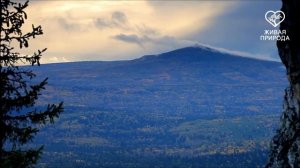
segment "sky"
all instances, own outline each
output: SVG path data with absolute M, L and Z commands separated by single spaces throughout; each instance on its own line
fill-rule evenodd
M 49 48 L 40 62 L 44 63 L 78 61 L 95 61 L 128 60 L 138 58 L 144 55 L 158 54 L 180 48 L 201 44 L 255 58 L 277 60 L 279 59 L 276 48 L 276 41 L 261 41 L 259 37 L 263 34 L 265 29 L 275 29 L 270 24 L 266 22 L 264 15 L 269 10 L 279 10 L 282 3 L 278 0 L 253 1 L 249 0 L 228 0 L 208 1 L 202 0 L 178 1 L 163 1 L 157 0 L 153 1 L 133 0 L 129 1 L 65 0 L 46 0 L 42 1 L 36 0 L 31 0 L 27 9 L 28 18 L 24 27 L 24 31 L 30 30 L 32 24 L 37 25 L 42 25 L 44 31 L 44 35 L 30 41 L 30 48 L 21 51 L 26 54 L 30 54 L 37 49 Z

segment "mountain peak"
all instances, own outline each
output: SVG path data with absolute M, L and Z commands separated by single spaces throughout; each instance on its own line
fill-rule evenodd
M 209 59 L 207 58 L 213 59 L 225 57 L 232 57 L 237 58 L 252 59 L 256 60 L 267 61 L 278 62 L 278 59 L 268 58 L 262 55 L 255 55 L 243 52 L 225 49 L 211 46 L 203 44 L 195 44 L 195 45 L 182 48 L 167 52 L 155 55 L 146 55 L 136 60 L 140 60 L 159 59 L 174 59 L 189 60 L 191 61 L 197 59 Z

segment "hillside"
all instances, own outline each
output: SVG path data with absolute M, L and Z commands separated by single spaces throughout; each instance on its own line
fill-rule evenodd
M 37 69 L 39 77 L 49 77 L 49 85 L 39 104 L 64 100 L 66 111 L 54 126 L 44 127 L 36 139 L 36 143 L 46 144 L 44 158 L 39 165 L 61 165 L 72 167 L 81 166 L 94 167 L 102 166 L 109 167 L 148 167 L 170 165 L 182 167 L 191 166 L 203 166 L 212 167 L 217 165 L 221 167 L 235 166 L 250 167 L 263 165 L 269 140 L 277 126 L 277 120 L 281 107 L 281 99 L 286 82 L 284 69 L 280 63 L 242 57 L 228 54 L 204 47 L 188 47 L 158 55 L 146 56 L 134 60 L 126 61 L 98 62 L 79 62 L 43 65 Z

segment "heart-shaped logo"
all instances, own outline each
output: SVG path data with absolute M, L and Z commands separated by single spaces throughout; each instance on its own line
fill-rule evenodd
M 280 11 L 275 11 L 277 12 L 272 11 L 268 11 L 267 13 L 266 11 L 265 18 L 269 23 L 275 27 L 277 27 L 280 23 L 284 21 L 285 17 L 285 16 L 284 12 Z

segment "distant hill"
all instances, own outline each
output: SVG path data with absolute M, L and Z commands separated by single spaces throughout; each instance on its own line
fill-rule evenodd
M 216 106 L 223 106 L 225 113 L 236 114 L 247 114 L 276 112 L 281 104 L 282 90 L 286 83 L 284 68 L 280 63 L 276 62 L 265 61 L 225 54 L 207 48 L 189 47 L 154 56 L 145 56 L 139 59 L 128 61 L 104 62 L 83 62 L 67 63 L 43 65 L 38 69 L 43 76 L 48 77 L 51 86 L 48 90 L 47 97 L 56 100 L 63 99 L 68 106 L 92 107 L 106 109 L 137 111 L 139 110 L 164 112 L 197 113 L 212 115 L 216 112 L 210 109 Z M 258 110 L 248 110 L 251 106 L 256 106 Z
M 242 57 L 225 53 L 205 47 L 188 47 L 157 55 L 151 55 L 128 61 L 94 62 L 82 62 L 51 64 L 43 65 L 37 68 L 39 77 L 49 77 L 49 85 L 39 104 L 64 100 L 66 111 L 55 125 L 43 129 L 35 141 L 39 143 L 46 143 L 46 150 L 45 155 L 53 160 L 42 160 L 41 165 L 55 165 L 95 167 L 99 166 L 112 167 L 147 167 L 169 165 L 182 167 L 189 166 L 213 166 L 217 165 L 250 167 L 263 165 L 269 139 L 277 126 L 277 118 L 281 109 L 282 96 L 286 83 L 284 68 L 280 63 Z

